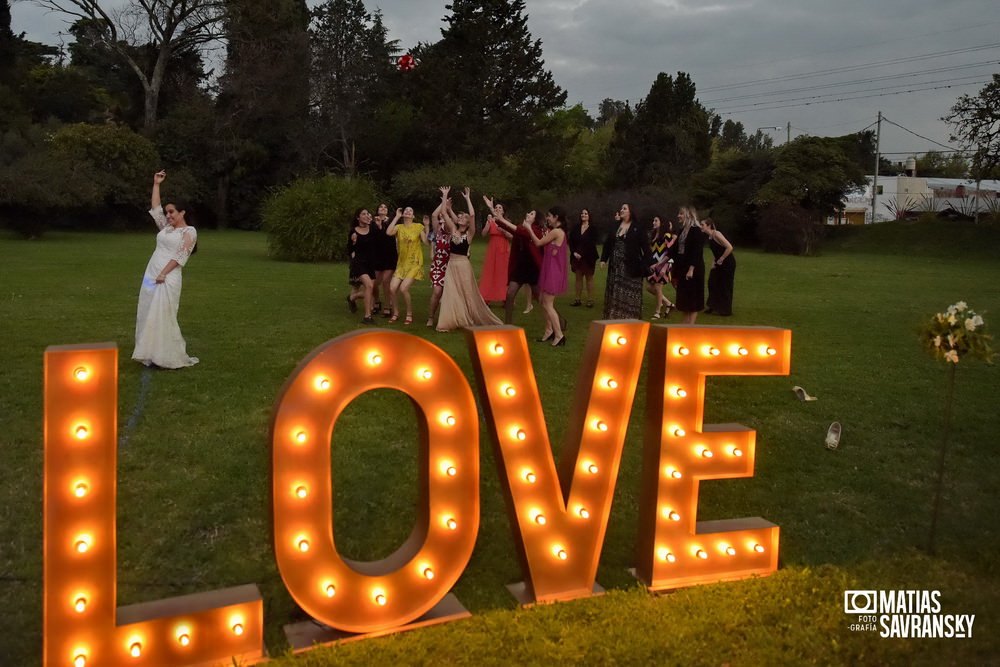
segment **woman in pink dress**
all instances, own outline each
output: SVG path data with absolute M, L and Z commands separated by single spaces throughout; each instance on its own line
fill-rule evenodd
M 483 298 L 487 303 L 494 302 L 504 302 L 507 294 L 508 272 L 511 234 L 497 224 L 492 213 L 489 213 L 483 232 L 488 238 L 487 248 L 479 283 L 479 289 Z
M 553 339 L 552 347 L 565 345 L 566 339 L 562 324 L 562 319 L 556 310 L 554 304 L 555 297 L 566 292 L 568 280 L 568 246 L 566 232 L 566 215 L 564 209 L 557 206 L 550 209 L 545 216 L 547 231 L 541 238 L 535 234 L 529 222 L 525 220 L 524 227 L 528 230 L 534 245 L 542 247 L 543 255 L 538 284 L 540 295 L 540 303 L 545 313 L 546 327 L 545 332 L 538 342 L 544 342 Z

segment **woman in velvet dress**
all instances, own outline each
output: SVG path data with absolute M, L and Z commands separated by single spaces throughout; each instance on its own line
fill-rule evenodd
M 573 226 L 569 231 L 570 269 L 575 277 L 575 300 L 569 305 L 574 306 L 582 306 L 581 298 L 585 286 L 586 296 L 586 307 L 593 307 L 593 279 L 596 265 L 598 258 L 596 229 L 590 224 L 590 211 L 584 207 L 579 214 L 579 223 Z
M 723 234 L 717 230 L 713 221 L 709 217 L 701 222 L 701 228 L 707 239 L 714 259 L 707 281 L 708 293 L 706 313 L 727 316 L 732 316 L 732 308 L 736 262 L 733 252 L 733 247 Z
M 523 226 L 516 225 L 505 217 L 505 210 L 502 204 L 496 203 L 487 196 L 483 196 L 484 201 L 493 214 L 498 224 L 512 234 L 511 249 L 508 267 L 508 283 L 505 301 L 505 323 L 511 324 L 513 320 L 514 299 L 521 287 L 528 286 L 533 297 L 538 298 L 538 282 L 542 257 L 540 250 L 532 241 L 528 230 Z M 545 234 L 540 214 L 537 210 L 529 210 L 525 217 L 537 238 Z M 528 313 L 531 309 L 531 303 L 529 299 L 529 307 L 523 312 Z
M 554 298 L 566 292 L 568 279 L 568 244 L 565 229 L 566 224 L 565 211 L 560 207 L 553 207 L 546 215 L 547 232 L 542 236 L 537 236 L 528 220 L 524 221 L 523 226 L 529 233 L 534 244 L 543 248 L 543 257 L 539 280 L 540 302 L 545 315 L 546 324 L 545 332 L 538 342 L 545 342 L 551 339 L 553 347 L 565 345 L 566 339 L 562 319 L 555 308 Z
M 634 218 L 630 204 L 624 203 L 615 217 L 618 224 L 612 231 L 605 243 L 601 258 L 601 267 L 608 267 L 604 308 L 604 319 L 641 319 L 643 283 L 648 274 L 651 261 L 651 255 L 648 237 Z
M 678 220 L 683 224 L 674 247 L 672 274 L 675 280 L 676 292 L 675 306 L 683 315 L 682 324 L 694 324 L 698 313 L 705 308 L 705 278 L 703 250 L 706 238 L 699 227 L 696 210 L 691 207 L 681 207 Z

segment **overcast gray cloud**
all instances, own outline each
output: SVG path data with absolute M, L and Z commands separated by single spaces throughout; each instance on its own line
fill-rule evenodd
M 783 142 L 789 122 L 793 134 L 840 135 L 872 126 L 880 109 L 889 120 L 933 141 L 924 140 L 889 123 L 883 124 L 882 147 L 886 153 L 922 152 L 950 145 L 948 128 L 941 120 L 958 95 L 977 92 L 1000 67 L 1000 24 L 994 0 L 953 0 L 947 3 L 924 0 L 718 0 L 526 0 L 532 37 L 542 40 L 545 60 L 557 83 L 567 90 L 569 104 L 582 103 L 594 116 L 602 98 L 638 101 L 646 95 L 658 72 L 688 72 L 697 85 L 701 101 L 727 119 L 739 120 L 751 132 L 760 127 L 780 126 L 773 138 Z M 448 1 L 380 0 L 366 3 L 370 11 L 380 7 L 391 36 L 404 48 L 439 39 Z M 64 22 L 25 0 L 13 4 L 13 29 L 36 41 L 55 45 Z

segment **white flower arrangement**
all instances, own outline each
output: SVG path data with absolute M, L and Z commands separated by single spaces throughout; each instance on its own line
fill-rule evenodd
M 956 364 L 962 359 L 970 356 L 990 363 L 995 355 L 990 344 L 992 338 L 986 331 L 986 326 L 983 317 L 970 308 L 964 300 L 949 306 L 944 312 L 936 313 L 921 330 L 921 337 L 925 348 L 937 359 Z

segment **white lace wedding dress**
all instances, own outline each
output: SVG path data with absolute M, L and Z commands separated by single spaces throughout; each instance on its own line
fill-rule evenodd
M 132 358 L 145 364 L 174 369 L 198 364 L 198 359 L 187 355 L 185 342 L 177 321 L 177 316 L 182 288 L 182 268 L 186 263 L 197 241 L 197 230 L 191 226 L 176 228 L 168 225 L 161 206 L 149 211 L 159 230 L 156 239 L 156 248 L 146 267 L 139 295 L 135 339 L 136 343 Z M 172 258 L 180 265 L 166 274 L 164 283 L 156 283 L 156 278 Z

